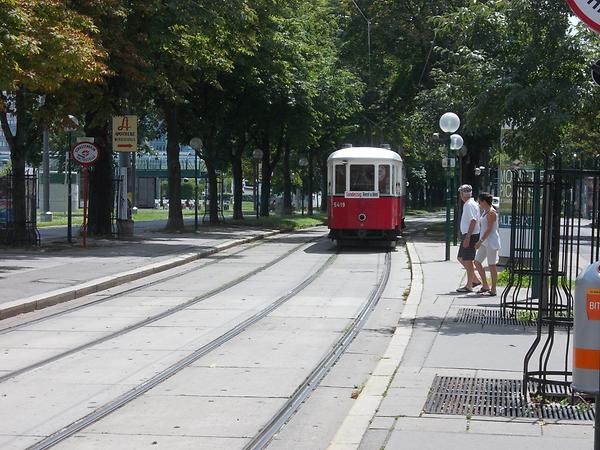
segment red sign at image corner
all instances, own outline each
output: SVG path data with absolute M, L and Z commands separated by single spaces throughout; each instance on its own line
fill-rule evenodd
M 594 31 L 600 34 L 600 3 L 594 1 L 590 2 L 587 0 L 566 0 L 569 6 L 575 15 Z

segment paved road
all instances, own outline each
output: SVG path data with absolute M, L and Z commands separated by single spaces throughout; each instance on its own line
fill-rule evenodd
M 135 388 L 240 324 L 297 288 L 297 293 L 242 332 L 182 369 L 154 388 L 56 446 L 61 449 L 112 448 L 202 448 L 229 449 L 242 448 L 280 408 L 345 331 L 380 278 L 384 267 L 385 250 L 355 249 L 336 255 L 333 244 L 323 238 L 322 228 L 269 239 L 263 244 L 224 251 L 215 262 L 203 260 L 172 271 L 170 279 L 150 278 L 136 290 L 127 285 L 0 323 L 11 328 L 0 333 L 0 388 L 1 402 L 0 447 L 10 449 L 26 448 Z M 353 392 L 363 384 L 388 343 L 403 304 L 402 296 L 410 280 L 404 248 L 392 253 L 393 274 L 379 304 L 363 330 L 339 363 L 272 444 L 273 448 L 325 448 L 351 406 Z M 305 286 L 303 282 L 314 275 L 315 279 Z

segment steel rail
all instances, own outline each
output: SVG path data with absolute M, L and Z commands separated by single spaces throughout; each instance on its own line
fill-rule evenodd
M 320 237 L 311 239 L 294 247 L 275 259 L 255 269 L 248 273 L 226 283 L 212 290 L 167 310 L 121 329 L 78 346 L 21 368 L 4 375 L 0 376 L 0 384 L 8 380 L 66 357 L 91 347 L 121 336 L 165 318 L 223 292 L 267 269 L 273 266 L 297 251 L 297 250 L 310 243 L 324 238 L 321 235 Z
M 193 264 L 199 262 L 206 262 L 199 267 L 191 267 L 175 274 L 169 275 L 140 286 L 136 286 L 103 298 L 60 311 L 4 328 L 0 328 L 0 335 L 6 334 L 13 331 L 54 318 L 63 316 L 69 313 L 117 299 L 131 293 L 150 287 L 154 286 L 163 282 L 170 281 L 177 278 L 205 268 L 220 262 L 224 259 L 230 258 L 255 247 L 263 244 L 268 241 L 262 238 L 260 241 L 254 242 L 235 251 L 224 258 L 212 260 L 207 262 L 203 260 L 220 252 L 211 253 L 187 264 Z M 178 269 L 176 267 L 167 270 Z M 142 278 L 132 282 L 143 280 Z
M 257 313 L 237 325 L 214 340 L 206 344 L 184 358 L 113 400 L 105 404 L 89 414 L 79 419 L 28 448 L 28 450 L 45 450 L 68 438 L 134 400 L 201 358 L 242 333 L 249 327 L 255 324 L 302 291 L 318 278 L 330 266 L 337 256 L 337 252 L 331 256 L 323 263 L 319 269 L 290 291 Z
M 385 258 L 385 266 L 381 278 L 370 294 L 367 301 L 359 314 L 353 321 L 351 326 L 338 341 L 335 345 L 321 360 L 318 364 L 282 407 L 249 443 L 245 446 L 243 450 L 257 450 L 265 448 L 273 438 L 302 404 L 318 386 L 325 376 L 346 350 L 364 325 L 380 299 L 388 282 L 391 270 L 391 254 L 387 250 Z

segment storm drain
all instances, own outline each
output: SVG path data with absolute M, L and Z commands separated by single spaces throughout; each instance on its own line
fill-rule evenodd
M 423 412 L 431 414 L 436 414 L 470 416 L 507 417 L 573 420 L 594 420 L 594 404 L 582 402 L 578 405 L 564 405 L 560 403 L 542 403 L 530 401 L 522 394 L 522 380 L 483 378 L 461 377 L 436 376 L 431 388 Z M 560 394 L 566 398 L 570 398 L 571 392 L 564 389 Z
M 501 308 L 472 308 L 466 307 L 459 309 L 457 315 L 454 320 L 454 322 L 483 325 L 505 325 L 529 327 L 533 327 L 537 326 L 536 320 L 530 320 L 527 312 L 523 312 L 523 318 L 519 318 L 514 316 L 509 316 L 503 317 Z M 568 326 L 563 323 L 555 323 L 555 327 L 561 328 Z

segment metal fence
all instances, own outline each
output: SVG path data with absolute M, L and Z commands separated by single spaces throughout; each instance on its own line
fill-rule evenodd
M 36 171 L 24 175 L 25 196 L 24 200 L 25 214 L 25 220 L 24 224 L 16 224 L 14 210 L 15 202 L 15 191 L 14 187 L 15 179 L 14 175 L 10 172 L 0 178 L 0 243 L 7 245 L 40 245 L 40 239 L 39 231 L 37 227 L 36 204 L 37 206 L 36 175 Z
M 563 168 L 560 158 L 547 159 L 544 170 L 530 171 L 518 170 L 513 172 L 513 204 L 511 216 L 511 235 L 510 258 L 507 265 L 509 276 L 508 284 L 501 297 L 502 315 L 537 321 L 537 334 L 524 359 L 524 386 L 528 386 L 544 397 L 567 394 L 572 381 L 571 356 L 571 335 L 573 323 L 573 301 L 576 277 L 589 264 L 600 259 L 600 198 L 599 194 L 600 170 L 590 170 L 581 168 Z

